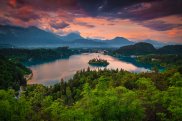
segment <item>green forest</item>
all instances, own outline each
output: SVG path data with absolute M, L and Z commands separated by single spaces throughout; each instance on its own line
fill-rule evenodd
M 26 86 L 26 82 L 27 84 L 25 77 L 24 79 L 24 75 L 27 75 L 31 73 L 31 70 L 27 68 L 23 65 L 22 64 L 12 60 L 0 55 L 0 89 L 6 89 L 11 88 L 17 91 L 18 90 L 19 90 L 20 85 L 22 85 Z
M 121 47 L 114 52 L 115 54 L 130 55 L 140 55 L 155 54 L 176 54 L 180 55 L 182 52 L 182 45 L 167 45 L 160 48 L 155 48 L 152 44 L 144 42 L 139 42 L 133 45 L 130 45 Z
M 29 60 L 35 61 L 40 60 L 50 59 L 54 60 L 60 58 L 66 58 L 75 53 L 76 52 L 72 51 L 67 47 L 59 47 L 54 49 L 50 49 L 46 48 L 48 49 L 43 48 L 31 49 L 15 48 L 6 48 L 0 49 L 0 55 L 4 56 L 11 59 L 15 61 L 23 62 Z

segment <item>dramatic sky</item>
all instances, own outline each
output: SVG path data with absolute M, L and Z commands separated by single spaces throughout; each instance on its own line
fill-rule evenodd
M 147 39 L 151 39 L 166 42 L 177 42 L 182 43 L 182 0 L 0 0 L 0 24 L 6 25 L 6 24 L 26 27 L 31 26 L 36 26 L 40 28 L 45 30 L 54 32 L 60 35 L 63 35 L 72 32 L 78 32 L 84 37 L 106 39 L 110 39 L 119 36 L 125 37 L 131 40 L 137 41 Z

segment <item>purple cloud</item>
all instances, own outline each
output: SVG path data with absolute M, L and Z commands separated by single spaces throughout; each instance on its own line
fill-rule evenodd
M 149 22 L 145 22 L 140 24 L 151 29 L 159 31 L 164 31 L 174 29 L 172 28 L 182 27 L 182 24 L 174 24 L 166 23 L 162 21 L 151 21 Z
M 51 21 L 50 25 L 52 25 L 50 26 L 56 29 L 63 29 L 69 26 L 69 24 L 63 21 L 61 22 Z
M 84 26 L 90 28 L 94 28 L 95 26 L 87 23 L 85 22 L 77 22 L 75 23 L 81 26 Z

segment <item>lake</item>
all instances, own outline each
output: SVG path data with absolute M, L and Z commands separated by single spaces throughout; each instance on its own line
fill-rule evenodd
M 89 66 L 91 70 L 97 70 L 98 68 L 103 69 L 106 67 L 95 67 L 88 64 L 88 61 L 91 59 L 96 58 L 100 57 L 99 58 L 107 60 L 110 64 L 105 68 L 110 69 L 123 69 L 132 72 L 137 72 L 135 73 L 149 71 L 150 66 L 145 65 L 138 63 L 137 62 L 135 59 L 127 57 L 117 58 L 113 57 L 109 55 L 104 55 L 100 53 L 82 53 L 84 54 L 73 55 L 66 59 L 60 59 L 50 62 L 44 62 L 33 65 L 27 66 L 32 70 L 33 74 L 33 78 L 27 82 L 29 83 L 27 84 L 35 84 L 52 85 L 59 82 L 62 78 L 67 81 L 68 80 L 73 77 L 73 76 L 76 72 L 77 71 L 83 69 L 87 69 Z

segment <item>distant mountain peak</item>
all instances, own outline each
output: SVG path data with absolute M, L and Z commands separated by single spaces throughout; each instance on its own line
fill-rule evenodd
M 149 39 L 145 39 L 147 40 L 143 40 L 143 42 L 147 42 L 158 43 L 164 43 L 156 40 Z
M 122 37 L 116 37 L 112 40 L 122 39 L 126 39 L 127 40 L 126 38 Z
M 152 46 L 152 47 L 154 46 L 150 43 L 146 42 L 139 42 L 133 45 L 135 46 L 139 46 L 137 45 L 141 46 L 144 45 L 148 46 Z
M 161 47 L 166 45 L 166 43 L 154 40 L 148 39 L 144 40 L 141 42 L 146 42 L 151 44 L 156 47 Z
M 72 33 L 68 33 L 67 36 L 70 35 L 71 36 L 72 35 L 76 36 L 80 36 L 80 33 L 76 32 L 70 32 Z
M 80 33 L 73 32 L 71 33 L 70 33 L 65 36 L 61 36 L 61 39 L 65 41 L 71 41 L 79 39 L 84 39 L 80 34 Z
M 4 26 L 0 26 L 0 44 L 8 44 L 13 45 L 17 47 L 26 47 L 37 46 L 52 45 L 61 44 L 62 42 L 62 40 L 54 34 L 50 32 L 45 31 L 34 26 L 28 27 L 13 26 L 9 25 L 2 25 Z
M 38 27 L 34 26 L 30 26 L 26 28 L 30 29 L 40 29 Z

